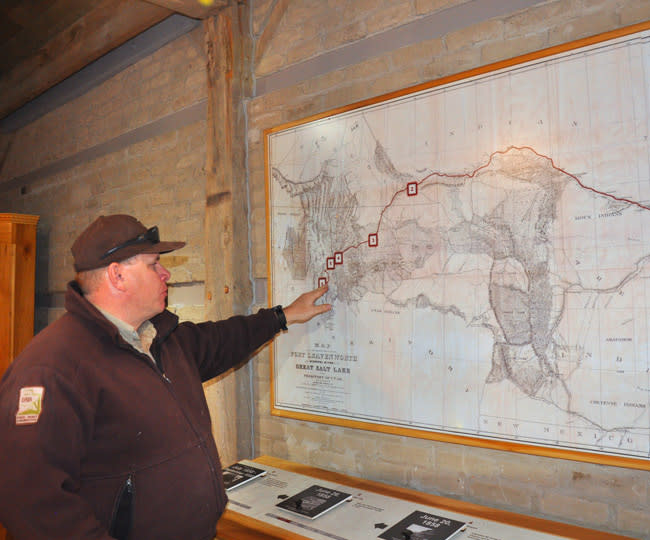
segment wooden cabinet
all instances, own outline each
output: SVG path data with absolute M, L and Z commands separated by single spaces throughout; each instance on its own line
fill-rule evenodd
M 0 379 L 16 355 L 23 349 L 33 336 L 34 319 L 36 229 L 39 216 L 0 213 Z M 5 530 L 0 524 L 0 540 L 10 539 Z
M 33 336 L 34 322 L 35 262 L 36 242 L 36 228 L 39 216 L 0 213 L 0 307 L 0 377 L 12 360 L 25 346 Z

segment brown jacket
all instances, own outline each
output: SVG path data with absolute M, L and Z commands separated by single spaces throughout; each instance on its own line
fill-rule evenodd
M 0 520 L 17 540 L 106 540 L 113 538 L 136 540 L 211 540 L 227 500 L 223 486 L 220 461 L 211 432 L 211 422 L 201 382 L 221 373 L 242 361 L 281 330 L 275 312 L 264 309 L 254 315 L 213 323 L 178 323 L 178 318 L 167 310 L 151 320 L 159 332 L 150 349 L 162 371 L 147 356 L 136 351 L 123 340 L 116 329 L 81 294 L 75 282 L 70 283 L 66 296 L 66 314 L 37 335 L 10 367 L 0 385 Z M 43 388 L 41 413 L 36 423 L 18 422 L 18 404 L 23 388 Z

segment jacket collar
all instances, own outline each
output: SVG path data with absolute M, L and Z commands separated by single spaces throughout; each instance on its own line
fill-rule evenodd
M 73 280 L 68 283 L 65 299 L 65 309 L 70 313 L 81 318 L 95 323 L 107 333 L 112 336 L 115 341 L 119 338 L 119 332 L 115 325 L 108 321 L 100 311 L 84 297 L 78 282 Z M 163 312 L 150 319 L 156 328 L 157 332 L 157 336 L 156 341 L 162 341 L 175 329 L 178 324 L 178 316 L 165 309 Z

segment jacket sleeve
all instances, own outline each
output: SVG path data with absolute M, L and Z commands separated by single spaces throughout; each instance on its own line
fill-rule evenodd
M 92 428 L 92 406 L 79 396 L 74 381 L 69 380 L 50 368 L 37 366 L 19 370 L 11 366 L 0 384 L 0 441 L 2 457 L 0 461 L 0 520 L 16 540 L 110 540 L 108 533 L 100 524 L 88 504 L 75 493 L 79 487 L 80 470 L 85 448 L 85 441 Z M 42 395 L 40 407 L 33 408 L 31 418 L 17 416 L 19 400 L 35 392 Z
M 194 358 L 203 381 L 210 379 L 237 365 L 251 356 L 254 352 L 273 338 L 281 329 L 278 317 L 271 309 L 261 309 L 255 314 L 244 316 L 235 316 L 225 320 L 216 322 L 207 322 L 198 324 L 182 323 L 176 331 L 178 337 L 184 344 L 184 350 L 190 349 Z

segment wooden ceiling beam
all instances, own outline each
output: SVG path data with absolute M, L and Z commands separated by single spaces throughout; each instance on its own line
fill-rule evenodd
M 0 82 L 0 118 L 4 117 L 104 54 L 174 13 L 170 9 L 145 2 L 129 0 L 101 0 L 91 10 L 41 46 L 35 54 L 26 58 L 1 77 Z
M 278 27 L 288 7 L 289 0 L 278 0 L 272 8 L 270 15 L 267 18 L 266 24 L 258 40 L 255 53 L 254 66 L 258 66 L 263 56 L 267 51 L 269 44 L 273 37 L 277 32 Z
M 101 0 L 50 0 L 42 3 L 37 0 L 30 0 L 33 4 L 25 6 L 22 4 L 4 13 L 3 20 L 13 22 L 17 25 L 13 34 L 5 33 L 6 39 L 2 39 L 2 49 L 3 53 L 0 57 L 0 73 L 5 74 L 15 65 L 32 55 L 57 34 L 63 31 L 90 10 L 94 8 Z M 28 17 L 22 12 L 23 8 L 28 10 Z
M 189 17 L 197 19 L 204 19 L 216 15 L 220 10 L 229 5 L 230 0 L 203 0 L 203 2 L 196 0 L 144 0 L 150 3 L 160 6 Z

